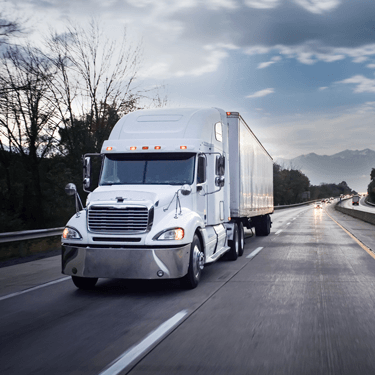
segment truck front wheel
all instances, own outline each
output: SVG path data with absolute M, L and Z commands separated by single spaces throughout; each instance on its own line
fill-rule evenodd
M 95 286 L 98 280 L 98 278 L 87 278 L 75 276 L 72 276 L 72 280 L 76 287 L 80 289 L 87 290 L 93 289 Z
M 199 239 L 197 235 L 194 235 L 193 241 L 192 241 L 191 245 L 189 263 L 188 272 L 182 279 L 183 286 L 188 289 L 192 289 L 196 288 L 199 283 L 202 271 L 204 267 L 205 258 L 204 254 L 201 249 L 201 244 Z

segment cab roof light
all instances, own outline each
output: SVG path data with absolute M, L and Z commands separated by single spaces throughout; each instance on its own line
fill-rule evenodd
M 130 149 L 132 151 L 136 150 L 137 147 L 133 146 L 131 146 Z
M 161 146 L 155 146 L 154 149 L 159 150 L 161 149 Z
M 187 146 L 180 146 L 180 149 L 185 150 L 187 149 Z
M 142 150 L 147 150 L 150 148 L 148 146 L 144 146 L 143 145 Z
M 109 146 L 106 148 L 106 151 L 112 151 L 113 149 L 113 147 Z

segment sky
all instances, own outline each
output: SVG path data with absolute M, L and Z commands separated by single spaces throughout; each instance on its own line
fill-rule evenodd
M 104 0 L 2 0 L 1 11 L 14 15 L 25 16 L 31 28 L 27 38 L 38 40 L 50 27 L 61 30 L 68 19 L 85 25 L 92 17 L 99 18 L 108 36 L 115 38 L 119 36 L 124 25 L 133 43 L 142 43 L 143 57 L 137 81 L 145 86 L 164 85 L 169 107 L 217 107 L 229 111 L 238 111 L 273 157 L 289 159 L 312 152 L 322 155 L 331 155 L 347 149 L 356 150 L 375 149 L 375 1 L 371 0 Z

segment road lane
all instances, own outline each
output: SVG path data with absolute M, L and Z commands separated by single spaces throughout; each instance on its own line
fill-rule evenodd
M 277 373 L 282 369 L 289 373 L 329 373 L 338 370 L 358 369 L 369 373 L 374 350 L 373 319 L 371 315 L 374 285 L 375 261 L 322 211 L 317 212 L 311 206 L 275 211 L 270 237 L 247 237 L 244 255 L 235 262 L 222 260 L 205 268 L 199 288 L 191 291 L 181 290 L 178 281 L 154 282 L 148 281 L 100 280 L 95 291 L 76 290 L 70 280 L 29 292 L 0 302 L 0 335 L 2 342 L 0 354 L 0 373 L 9 374 L 32 373 L 75 374 L 99 374 L 117 358 L 137 344 L 174 315 L 184 310 L 188 310 L 188 317 L 179 327 L 159 344 L 135 367 L 131 373 Z M 347 351 L 363 358 L 363 366 L 359 367 Z M 345 344 L 337 345 L 336 338 L 342 336 Z M 246 258 L 261 247 L 255 257 Z M 342 364 L 337 358 L 346 357 Z
M 130 374 L 257 374 L 373 374 L 375 370 L 375 317 L 373 313 L 375 297 L 375 262 L 365 251 L 322 211 L 310 210 L 305 212 L 278 236 L 271 237 L 263 241 L 264 249 L 185 322 L 136 366 Z

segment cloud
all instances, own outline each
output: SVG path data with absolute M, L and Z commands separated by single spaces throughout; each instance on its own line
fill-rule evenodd
M 259 9 L 269 9 L 277 7 L 279 4 L 279 0 L 245 0 L 245 4 L 249 7 Z
M 374 63 L 366 65 L 366 67 L 371 69 L 375 69 L 375 64 Z
M 341 81 L 336 82 L 338 83 L 349 84 L 354 84 L 357 86 L 353 89 L 355 93 L 375 93 L 375 79 L 371 79 L 367 78 L 362 75 L 356 75 L 352 77 Z
M 270 94 L 274 93 L 276 91 L 272 88 L 269 88 L 265 89 L 258 91 L 253 94 L 246 96 L 246 98 L 256 98 L 263 97 Z
M 322 91 L 327 89 L 329 87 L 320 87 L 319 90 Z
M 312 13 L 317 14 L 322 14 L 322 13 L 331 11 L 340 5 L 340 1 L 338 0 L 294 0 L 295 2 L 296 3 L 305 9 Z
M 281 60 L 281 57 L 279 56 L 274 56 L 270 61 L 261 63 L 258 65 L 257 69 L 263 69 Z
M 296 115 L 292 116 L 284 116 L 276 118 L 264 118 L 257 123 L 258 129 L 254 129 L 255 134 L 262 133 L 262 143 L 274 158 L 281 157 L 289 159 L 304 154 L 312 152 L 319 154 L 326 154 L 330 155 L 341 151 L 345 149 L 357 149 L 361 150 L 367 148 L 374 149 L 373 140 L 369 135 L 369 129 L 372 129 L 375 115 L 375 102 L 366 102 L 368 103 L 344 110 L 340 107 L 335 111 L 324 112 L 311 114 L 306 114 L 302 117 Z M 352 125 L 357 123 L 357 127 Z M 288 147 L 284 147 L 287 143 Z

